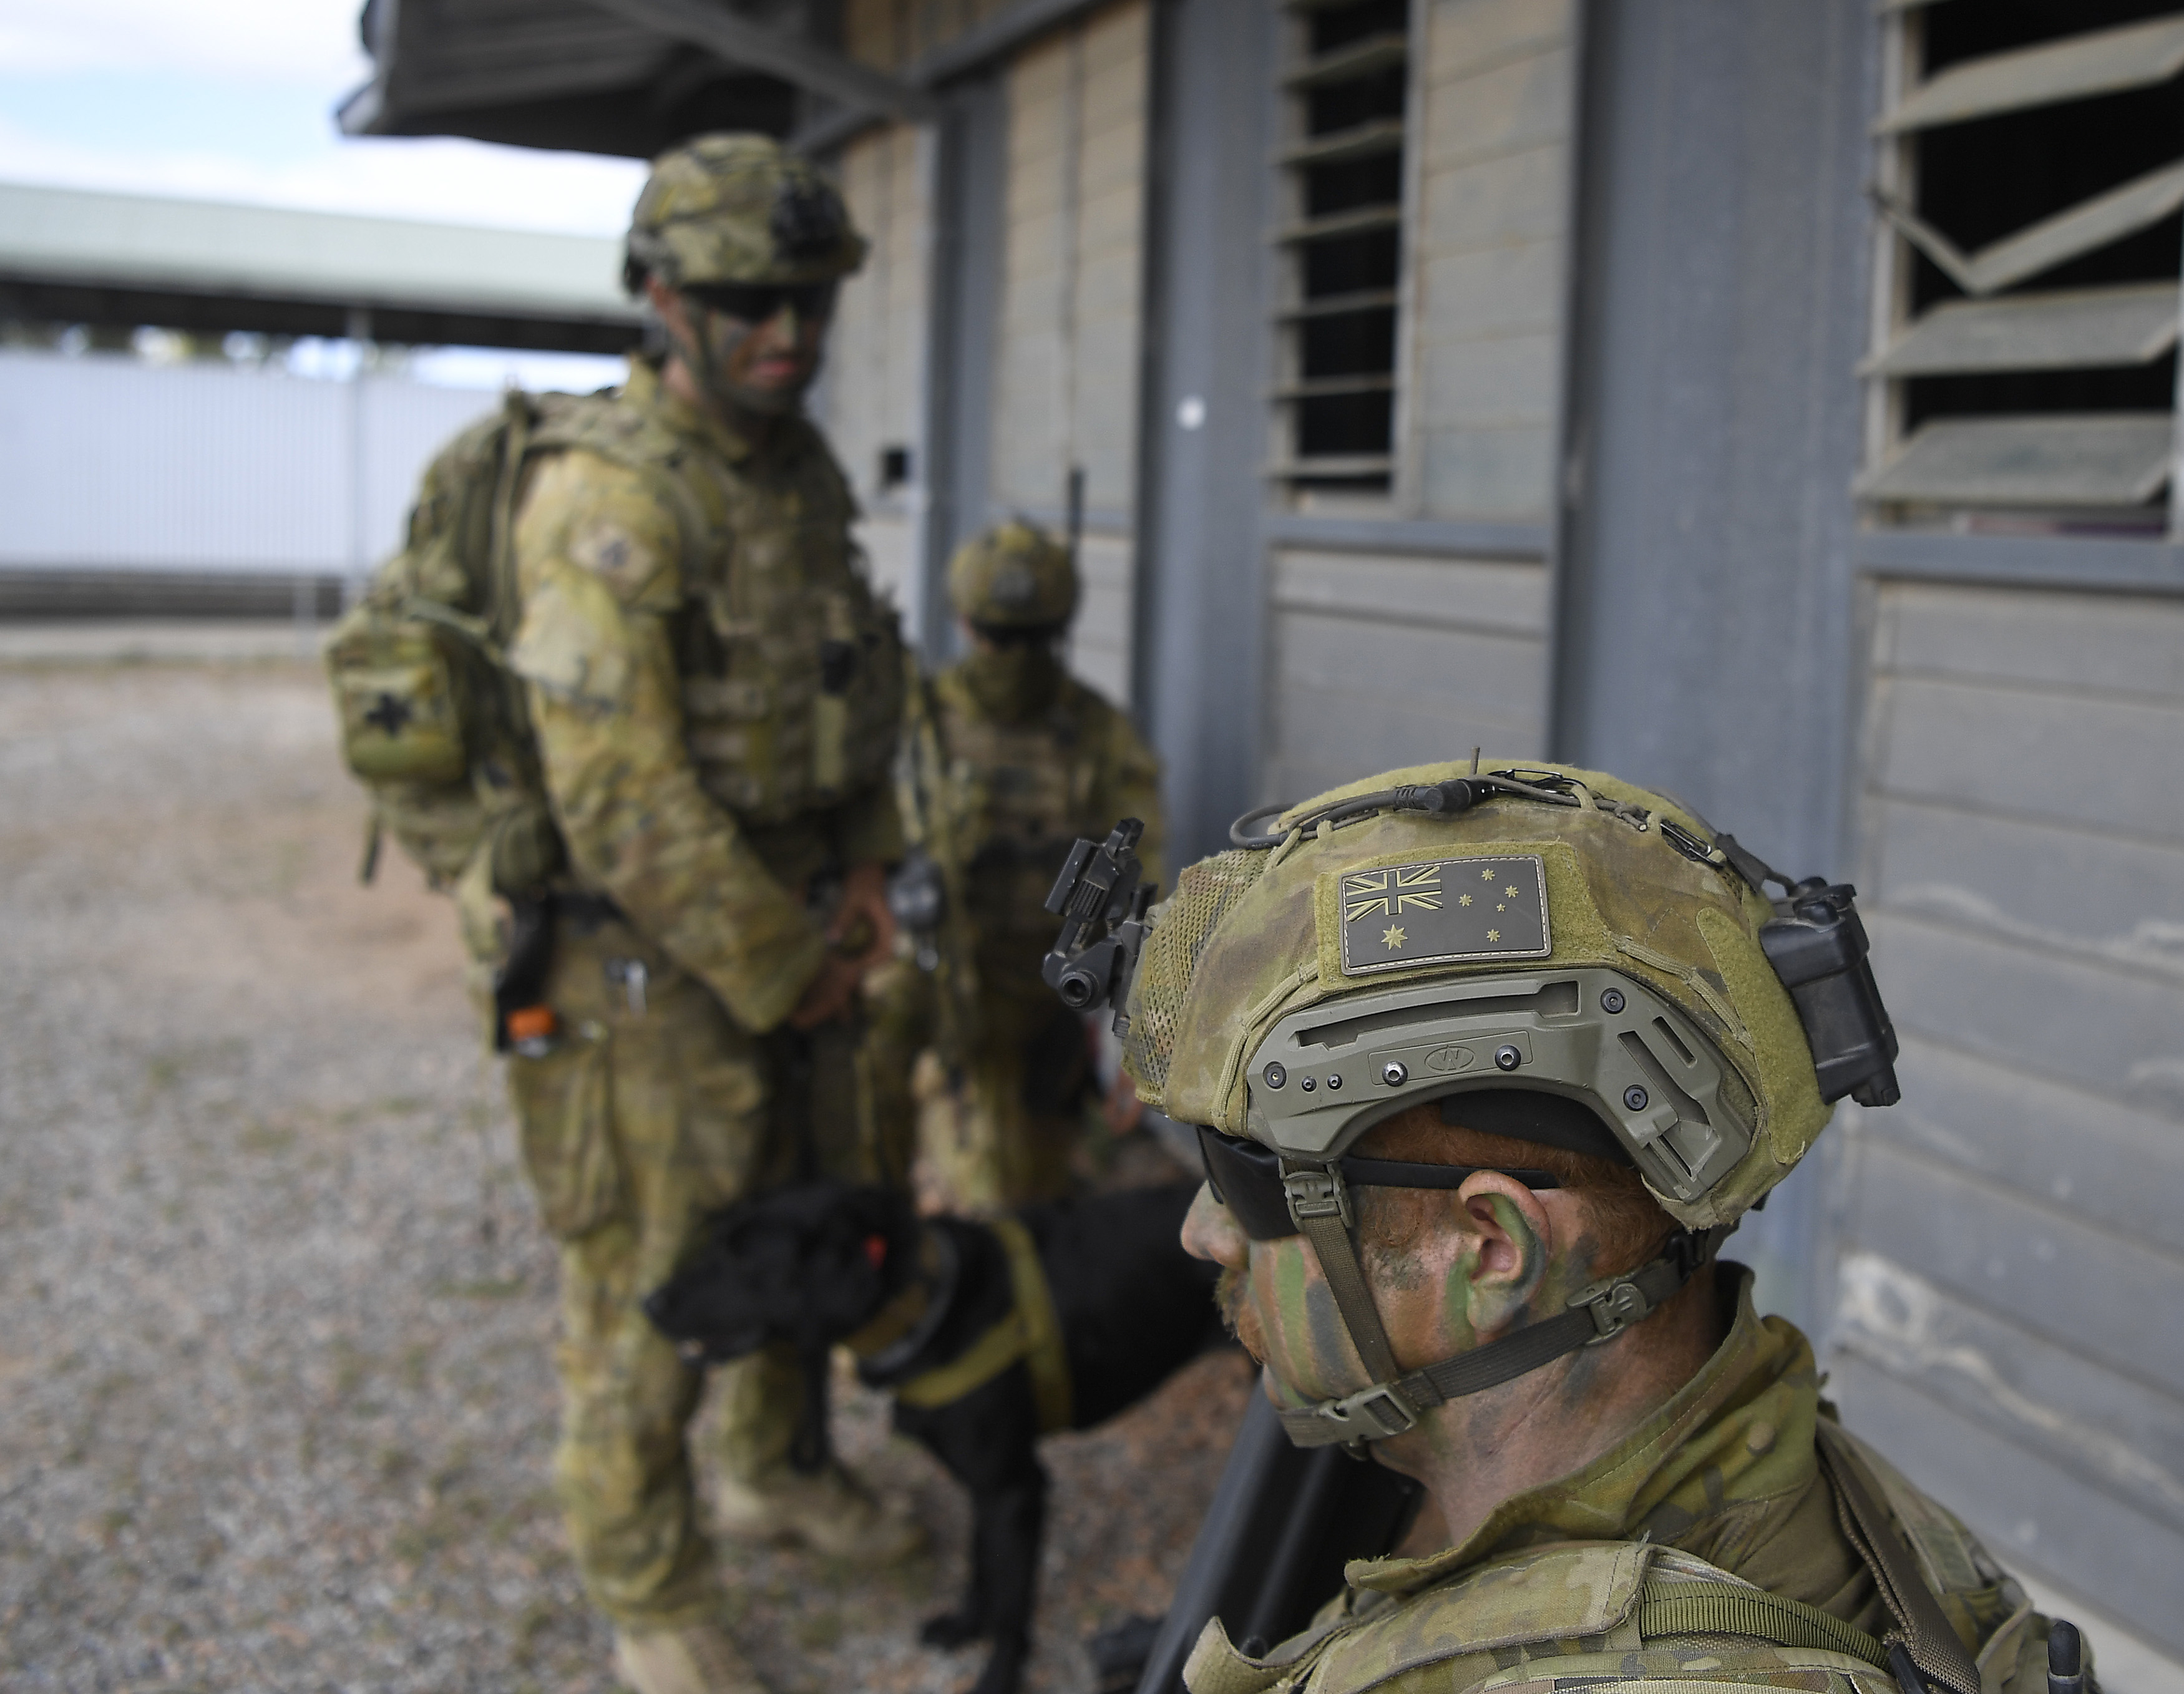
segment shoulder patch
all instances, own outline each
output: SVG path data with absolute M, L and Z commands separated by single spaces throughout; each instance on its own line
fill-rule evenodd
M 619 606 L 595 580 L 562 569 L 550 573 L 527 594 L 523 616 L 509 654 L 510 668 L 548 696 L 599 715 L 622 708 L 630 694 L 636 672 Z
M 618 599 L 634 599 L 662 564 L 655 547 L 613 517 L 604 517 L 574 528 L 566 546 L 566 554 L 573 563 L 605 579 Z
M 554 454 L 541 463 L 525 499 L 517 528 L 517 549 L 526 581 L 538 577 L 554 557 L 566 560 L 599 582 L 622 605 L 656 610 L 670 610 L 681 599 L 681 559 L 683 518 L 661 483 L 663 473 L 642 470 L 579 448 Z

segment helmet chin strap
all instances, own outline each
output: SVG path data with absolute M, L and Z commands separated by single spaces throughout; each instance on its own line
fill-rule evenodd
M 1565 1312 L 1524 1327 L 1499 1340 L 1408 1374 L 1397 1366 L 1351 1240 L 1354 1216 L 1340 1167 L 1283 1160 L 1283 1180 L 1291 1216 L 1316 1253 L 1346 1329 L 1372 1381 L 1357 1393 L 1278 1413 L 1291 1443 L 1304 1448 L 1341 1444 L 1362 1458 L 1364 1444 L 1403 1433 L 1415 1425 L 1424 1410 L 1513 1379 L 1582 1347 L 1612 1340 L 1659 1308 L 1714 1257 L 1729 1229 L 1676 1231 L 1664 1253 L 1641 1268 L 1594 1282 L 1571 1299 Z

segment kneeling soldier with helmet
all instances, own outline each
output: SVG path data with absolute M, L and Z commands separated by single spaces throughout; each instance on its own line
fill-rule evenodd
M 1302 1634 L 1270 1649 L 1208 1624 L 1184 1672 L 1193 1694 L 1552 1688 L 1597 1683 L 1858 1690 L 1866 1694 L 2036 1694 L 2048 1671 L 2090 1682 L 2071 1626 L 2046 1620 L 1965 1529 L 1841 1428 L 1820 1394 L 1810 1344 L 1786 1321 L 1755 1313 L 1749 1272 L 1714 1258 L 1720 1240 L 1806 1154 L 1841 1096 L 1892 1104 L 1894 1038 L 1874 987 L 1849 888 L 1786 881 L 1674 800 L 1589 772 L 1485 771 L 1474 762 L 1398 772 L 1238 824 L 1237 848 L 1189 867 L 1145 939 L 1128 993 L 1126 1062 L 1147 1101 L 1199 1128 L 1208 1177 L 1185 1226 L 1185 1245 L 1223 1266 L 1221 1300 L 1295 1442 L 1346 1445 L 1421 1481 L 1447 1530 L 1444 1552 L 1351 1564 L 1347 1591 Z
M 1123 712 L 1068 674 L 1056 649 L 1079 602 L 1079 577 L 1067 547 L 1021 520 L 998 527 L 961 547 L 950 563 L 949 594 L 972 644 L 968 657 L 912 690 L 904 809 L 913 840 L 912 862 L 931 878 L 927 919 L 901 912 L 922 956 L 889 966 L 869 985 L 874 1025 L 866 1051 L 868 1088 L 881 1145 L 905 1151 L 915 1140 L 934 1197 L 952 1211 L 983 1215 L 1061 1195 L 1070 1184 L 1070 1158 L 1093 1079 L 1084 1025 L 1044 988 L 1039 971 L 1054 927 L 1043 903 L 1073 839 L 1128 812 L 1150 822 L 1139 850 L 1150 880 L 1159 880 L 1159 765 Z

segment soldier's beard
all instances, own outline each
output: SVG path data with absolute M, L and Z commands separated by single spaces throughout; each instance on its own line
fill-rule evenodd
M 964 683 L 978 710 L 991 720 L 1006 722 L 1022 722 L 1045 710 L 1057 697 L 1062 670 L 1050 647 L 1041 641 L 980 649 L 964 660 L 961 670 Z
M 1225 1326 L 1257 1364 L 1265 1365 L 1265 1341 L 1256 1316 L 1245 1301 L 1245 1278 L 1242 1272 L 1234 1268 L 1226 1268 L 1219 1274 L 1215 1293 L 1217 1305 Z
M 816 360 L 808 366 L 802 381 L 791 387 L 758 386 L 738 382 L 733 375 L 756 327 L 709 313 L 695 337 L 672 336 L 675 350 L 705 396 L 732 418 L 739 414 L 759 417 L 783 416 L 800 410 L 806 388 L 816 373 Z

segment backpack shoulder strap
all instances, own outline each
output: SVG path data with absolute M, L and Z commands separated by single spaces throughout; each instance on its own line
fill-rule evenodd
M 487 561 L 491 638 L 497 654 L 504 653 L 513 636 L 518 597 L 514 557 L 515 515 L 524 460 L 530 452 L 538 421 L 536 404 L 521 390 L 510 389 L 504 402 L 504 432 L 493 493 Z
M 694 487 L 688 463 L 691 445 L 650 415 L 610 391 L 586 396 L 548 395 L 537 398 L 538 414 L 525 449 L 528 455 L 568 449 L 588 452 L 643 476 L 674 515 L 680 543 L 680 562 L 686 586 L 699 581 L 714 525 Z
M 1824 1417 L 1816 1424 L 1816 1446 L 1822 1469 L 1833 1487 L 1844 1532 L 1874 1576 L 1878 1591 L 1893 1622 L 1886 1640 L 1890 1665 L 1906 1694 L 1981 1694 L 1983 1680 L 1970 1651 L 1956 1632 L 1885 1502 L 1887 1492 L 1851 1438 L 1835 1424 Z
M 1645 1585 L 1639 1611 L 1640 1634 L 1649 1641 L 1669 1636 L 1728 1634 L 1753 1638 L 1787 1648 L 1819 1650 L 1844 1654 L 1883 1669 L 1888 1660 L 1885 1646 L 1865 1631 L 1805 1603 L 1715 1572 L 1712 1579 L 1674 1580 L 1658 1565 Z

